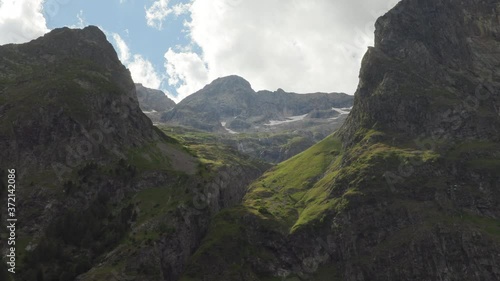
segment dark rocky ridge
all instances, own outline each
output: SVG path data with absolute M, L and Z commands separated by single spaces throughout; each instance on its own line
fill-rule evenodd
M 139 104 L 142 110 L 147 112 L 151 111 L 164 112 L 169 110 L 175 107 L 175 102 L 166 96 L 164 92 L 157 90 L 144 87 L 142 84 L 135 84 L 138 98 Z
M 166 96 L 164 92 L 157 90 L 144 87 L 142 84 L 135 84 L 136 88 L 137 96 L 141 110 L 155 123 L 161 122 L 161 116 L 166 112 L 170 110 L 176 106 L 175 102 Z
M 23 162 L 33 158 L 37 160 L 39 170 L 43 170 L 52 163 L 67 163 L 66 151 L 62 149 L 66 145 L 72 148 L 89 145 L 88 133 L 95 133 L 98 140 L 91 143 L 90 152 L 81 158 L 104 158 L 101 149 L 112 151 L 115 146 L 126 147 L 138 146 L 159 137 L 154 131 L 151 122 L 138 108 L 134 85 L 129 72 L 120 62 L 115 51 L 102 32 L 96 27 L 87 27 L 79 33 L 67 28 L 56 29 L 42 37 L 27 44 L 17 45 L 7 45 L 0 48 L 0 66 L 3 70 L 0 78 L 2 82 L 0 91 L 3 101 L 0 111 L 2 128 L 5 135 L 0 144 L 3 153 L 13 153 L 4 158 L 27 167 Z M 113 134 L 105 133 L 112 129 Z M 65 142 L 58 143 L 59 139 Z M 81 104 L 90 105 L 86 107 Z

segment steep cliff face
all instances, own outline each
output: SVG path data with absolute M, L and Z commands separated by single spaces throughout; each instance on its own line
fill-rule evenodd
M 499 4 L 494 1 L 479 2 L 471 1 L 460 3 L 453 1 L 428 1 L 414 2 L 402 1 L 391 12 L 377 20 L 375 47 L 370 49 L 365 56 L 360 74 L 361 80 L 358 89 L 355 109 L 349 121 L 350 138 L 357 127 L 375 127 L 407 134 L 413 138 L 420 135 L 445 134 L 451 138 L 470 139 L 484 139 L 499 140 L 499 98 L 498 91 L 500 79 L 498 71 L 500 64 L 497 52 L 500 47 L 498 40 L 500 29 L 498 15 Z
M 142 110 L 147 112 L 152 111 L 163 112 L 167 111 L 171 109 L 175 106 L 175 102 L 168 98 L 165 93 L 159 90 L 156 90 L 145 87 L 141 84 L 135 84 L 139 104 Z
M 82 30 L 56 29 L 42 37 L 25 44 L 0 46 L 0 116 L 0 169 L 15 168 L 18 174 L 18 195 L 19 220 L 27 222 L 17 229 L 21 244 L 18 248 L 19 257 L 31 256 L 26 248 L 33 250 L 40 242 L 57 217 L 76 209 L 86 209 L 97 201 L 97 197 L 102 196 L 106 198 L 105 202 L 120 200 L 126 190 L 132 186 L 126 180 L 132 178 L 137 168 L 133 160 L 127 161 L 135 149 L 142 148 L 145 154 L 154 154 L 156 143 L 163 143 L 167 150 L 176 151 L 175 144 L 164 135 L 156 131 L 149 120 L 139 109 L 134 86 L 129 72 L 120 62 L 112 46 L 97 27 L 89 27 Z M 168 156 L 160 155 L 157 159 L 166 169 L 169 165 Z M 20 278 L 30 279 L 30 272 L 21 271 Z M 25 262 L 25 269 L 37 261 L 33 254 L 33 263 Z M 54 271 L 59 271 L 63 265 L 55 265 Z M 186 153 L 186 159 L 196 165 Z M 58 238 L 51 234 L 52 243 Z M 72 256 L 69 262 L 75 262 L 76 258 Z M 117 174 L 104 172 L 115 170 Z M 60 240 L 61 248 L 66 245 Z
M 186 259 L 206 231 L 210 217 L 224 208 L 238 204 L 245 193 L 245 187 L 268 167 L 253 161 L 224 146 L 190 146 L 164 134 L 141 111 L 130 72 L 121 64 L 112 46 L 98 27 L 88 27 L 82 30 L 65 28 L 55 29 L 44 36 L 25 44 L 0 46 L 0 173 L 4 182 L 6 168 L 17 170 L 17 199 L 18 219 L 16 252 L 17 256 L 16 280 L 103 280 L 128 275 L 127 280 L 173 280 L 178 273 L 168 269 L 173 267 L 182 269 Z M 6 204 L 3 191 L 1 199 Z M 0 237 L 6 237 L 3 230 Z
M 138 108 L 134 85 L 128 71 L 120 62 L 112 46 L 101 31 L 96 27 L 89 27 L 78 33 L 67 28 L 57 29 L 38 39 L 27 44 L 1 46 L 0 51 L 1 84 L 0 95 L 3 103 L 0 108 L 2 135 L 0 142 L 4 160 L 24 168 L 33 168 L 37 172 L 45 170 L 56 171 L 58 177 L 64 168 L 82 163 L 87 159 L 107 159 L 102 150 L 112 151 L 117 147 L 116 151 L 123 151 L 124 147 L 140 146 L 159 138 L 151 123 Z M 53 170 L 52 164 L 60 164 Z
M 212 217 L 223 209 L 233 207 L 239 204 L 246 193 L 247 186 L 262 173 L 266 166 L 257 166 L 247 163 L 224 161 L 222 166 L 204 171 L 204 176 L 191 177 L 183 179 L 181 184 L 166 189 L 160 188 L 145 190 L 138 193 L 132 201 L 136 203 L 139 210 L 137 221 L 132 224 L 130 232 L 125 241 L 117 245 L 113 250 L 108 252 L 102 260 L 88 271 L 76 279 L 83 281 L 102 280 L 108 278 L 115 278 L 127 280 L 178 280 L 189 258 L 199 246 L 208 229 Z
M 500 179 L 499 111 L 500 9 L 498 1 L 404 0 L 376 22 L 375 44 L 364 57 L 353 109 L 344 126 L 336 133 L 299 155 L 278 165 L 252 184 L 241 205 L 216 215 L 201 246 L 191 258 L 182 280 L 489 280 L 498 280 L 500 276 Z

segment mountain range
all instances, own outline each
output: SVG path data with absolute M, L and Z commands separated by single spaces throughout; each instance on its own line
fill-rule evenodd
M 144 113 L 159 127 L 172 133 L 183 132 L 178 136 L 184 138 L 188 132 L 194 141 L 203 141 L 203 137 L 207 134 L 214 134 L 219 141 L 235 149 L 256 159 L 275 164 L 287 159 L 307 149 L 339 128 L 345 120 L 353 104 L 353 97 L 342 93 L 324 93 L 304 94 L 288 93 L 279 88 L 276 92 L 264 91 L 255 92 L 248 81 L 235 75 L 217 79 L 199 91 L 189 96 L 177 104 L 149 111 L 152 101 L 160 104 L 160 98 L 166 104 L 168 99 L 163 92 L 145 88 L 137 84 L 137 91 L 139 102 Z M 154 93 L 154 98 L 150 97 Z
M 0 267 L 1 280 L 163 280 L 202 281 L 307 280 L 324 281 L 433 280 L 500 280 L 500 65 L 500 6 L 497 0 L 403 0 L 376 22 L 375 45 L 369 48 L 362 61 L 359 84 L 353 99 L 345 94 L 298 95 L 280 90 L 255 92 L 247 81 L 237 76 L 221 77 L 174 106 L 160 94 L 136 85 L 105 36 L 97 27 L 56 29 L 26 44 L 0 46 L 0 176 L 5 179 L 7 169 L 17 169 L 17 272 L 14 277 Z M 307 149 L 274 166 L 237 146 L 251 133 L 254 139 L 268 133 L 260 128 L 286 126 L 319 118 L 318 126 L 336 123 L 338 129 Z M 142 112 L 161 111 L 157 126 Z M 6 186 L 2 179 L 0 197 L 6 206 Z M 9 234 L 0 231 L 2 248 Z M 333 119 L 345 115 L 345 123 Z M 288 129 L 278 129 L 288 135 Z
M 185 98 L 170 111 L 165 113 L 162 117 L 162 122 L 187 126 L 207 131 L 232 132 L 254 132 L 263 131 L 277 125 L 302 120 L 306 118 L 310 121 L 320 120 L 317 123 L 326 123 L 326 119 L 330 118 L 329 123 L 341 114 L 336 108 L 352 108 L 353 97 L 342 93 L 330 93 L 300 94 L 288 93 L 279 88 L 276 92 L 264 91 L 255 92 L 249 82 L 238 76 L 230 76 L 217 79 L 199 91 Z

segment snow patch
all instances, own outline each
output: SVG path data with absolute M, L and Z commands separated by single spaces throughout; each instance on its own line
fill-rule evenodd
M 332 110 L 336 111 L 342 115 L 344 115 L 349 114 L 351 109 L 352 109 L 352 107 L 350 108 L 332 108 Z
M 225 121 L 221 122 L 221 124 L 224 128 L 225 130 L 231 134 L 239 134 L 239 133 L 230 129 L 226 127 L 227 122 L 223 122 Z
M 342 115 L 346 115 L 349 114 L 352 109 L 352 107 L 348 108 L 333 108 L 331 109 L 339 113 L 339 115 L 335 117 L 327 119 L 330 120 L 335 120 L 339 119 Z
M 302 120 L 308 115 L 306 113 L 305 115 L 295 116 L 288 117 L 287 120 L 271 120 L 270 119 L 269 124 L 263 124 L 266 126 L 272 126 L 281 125 L 281 124 L 294 122 Z

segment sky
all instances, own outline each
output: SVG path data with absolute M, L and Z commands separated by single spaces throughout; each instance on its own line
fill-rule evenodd
M 255 90 L 275 90 L 282 87 L 285 91 L 301 93 L 324 92 L 343 92 L 354 95 L 357 85 L 361 60 L 368 47 L 373 45 L 374 24 L 377 18 L 394 6 L 400 0 L 104 0 L 0 0 L 0 44 L 28 42 L 55 28 L 66 26 L 73 28 L 82 28 L 89 25 L 95 25 L 101 28 L 115 48 L 122 63 L 128 67 L 135 82 L 151 88 L 162 90 L 176 102 L 197 91 L 218 77 L 238 75 L 249 81 Z

